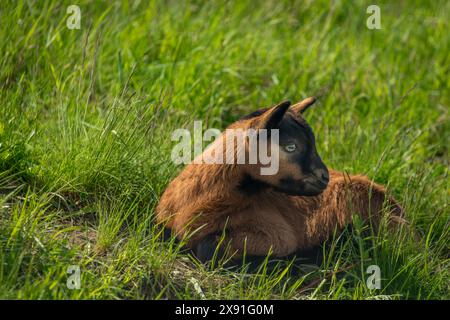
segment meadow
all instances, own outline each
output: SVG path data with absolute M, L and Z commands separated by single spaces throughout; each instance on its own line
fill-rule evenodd
M 450 1 L 376 1 L 381 10 L 381 29 L 368 30 L 366 8 L 373 2 L 361 1 L 49 1 L 6 0 L 0 2 L 0 298 L 7 299 L 450 299 L 448 146 L 450 135 L 449 121 Z M 325 261 L 321 266 L 305 266 L 303 274 L 292 276 L 287 268 L 250 274 L 204 267 L 173 241 L 162 242 L 160 229 L 154 224 L 154 209 L 166 185 L 182 169 L 171 161 L 171 133 L 178 128 L 193 128 L 193 120 L 202 120 L 205 128 L 223 128 L 243 115 L 286 99 L 297 101 L 316 94 L 320 101 L 305 115 L 316 135 L 318 151 L 328 168 L 363 174 L 386 186 L 405 208 L 407 218 L 420 237 L 417 241 L 402 231 L 366 237 L 358 228 L 347 236 L 352 240 L 323 250 Z M 370 289 L 366 284 L 369 265 L 381 267 L 381 289 Z M 68 28 L 68 6 L 79 5 L 81 15 L 80 29 Z M 69 266 L 77 266 L 82 274 L 79 290 L 68 288 Z

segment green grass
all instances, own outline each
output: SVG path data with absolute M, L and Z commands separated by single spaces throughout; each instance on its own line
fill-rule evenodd
M 380 1 L 382 30 L 366 29 L 368 1 L 292 1 L 236 2 L 128 1 L 113 3 L 109 1 L 0 1 L 0 298 L 41 299 L 164 299 L 219 298 L 274 299 L 449 299 L 449 187 L 448 183 L 449 101 L 449 22 L 450 5 L 449 1 Z M 171 131 L 181 127 L 192 128 L 192 120 L 203 120 L 206 127 L 222 128 L 247 112 L 287 99 L 296 100 L 318 93 L 322 99 L 306 116 L 316 134 L 319 153 L 330 168 L 364 174 L 386 185 L 406 209 L 407 217 L 421 238 L 418 242 L 400 232 L 365 239 L 357 231 L 349 236 L 352 240 L 323 253 L 328 257 L 323 266 L 306 268 L 304 274 L 294 277 L 284 270 L 251 275 L 223 270 L 208 270 L 183 253 L 175 242 L 162 243 L 158 229 L 152 224 L 154 208 L 167 183 L 181 170 L 170 161 Z M 365 284 L 367 266 L 374 264 L 381 266 L 382 289 L 370 291 Z M 73 3 L 81 7 L 81 30 L 71 30 L 66 27 L 66 8 Z M 81 266 L 81 289 L 72 291 L 66 287 L 68 265 Z

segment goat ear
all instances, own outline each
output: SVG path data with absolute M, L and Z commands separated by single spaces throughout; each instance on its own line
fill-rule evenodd
M 277 128 L 287 110 L 288 110 L 291 104 L 290 101 L 283 101 L 275 106 L 270 108 L 261 115 L 259 120 L 258 127 L 261 129 L 273 129 Z
M 296 114 L 305 112 L 309 107 L 315 103 L 316 99 L 315 97 L 309 97 L 293 105 L 292 104 L 291 110 L 293 110 Z

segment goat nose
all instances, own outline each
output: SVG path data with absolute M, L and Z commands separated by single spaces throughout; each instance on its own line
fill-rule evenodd
M 330 182 L 329 181 L 329 173 L 327 171 L 323 171 L 321 177 L 322 180 L 326 183 Z
M 321 169 L 317 169 L 316 171 L 315 169 L 314 175 L 317 180 L 320 180 L 320 182 L 326 185 L 329 181 L 329 175 L 328 170 Z
M 325 184 L 327 184 L 329 181 L 329 174 L 327 170 L 320 170 L 317 175 L 316 175 L 319 180 Z

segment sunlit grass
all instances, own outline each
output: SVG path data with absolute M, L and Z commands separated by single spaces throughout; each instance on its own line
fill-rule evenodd
M 145 298 L 150 299 L 231 299 L 436 299 L 449 298 L 448 142 L 449 138 L 448 25 L 450 8 L 448 1 L 380 2 L 382 30 L 366 29 L 366 3 L 317 1 L 211 2 L 154 1 L 150 2 L 26 1 L 3 1 L 0 5 L 0 298 L 51 299 Z M 161 231 L 153 224 L 153 210 L 166 185 L 181 170 L 170 161 L 172 130 L 182 127 L 193 129 L 193 120 L 203 120 L 206 127 L 223 128 L 243 114 L 285 99 L 298 100 L 311 95 L 320 95 L 320 101 L 306 116 L 316 134 L 319 152 L 327 165 L 338 170 L 365 174 L 386 186 L 402 204 L 419 240 L 413 239 L 408 232 L 381 233 L 377 238 L 360 230 L 348 231 L 324 250 L 323 266 L 303 266 L 300 274 L 292 275 L 290 265 L 283 265 L 274 271 L 263 265 L 258 274 L 207 268 L 188 256 L 176 241 L 162 242 Z M 68 30 L 66 8 L 73 3 L 81 6 L 81 30 Z M 380 290 L 366 288 L 367 266 L 379 265 L 383 283 Z M 81 290 L 69 290 L 66 285 L 68 265 L 81 266 Z

